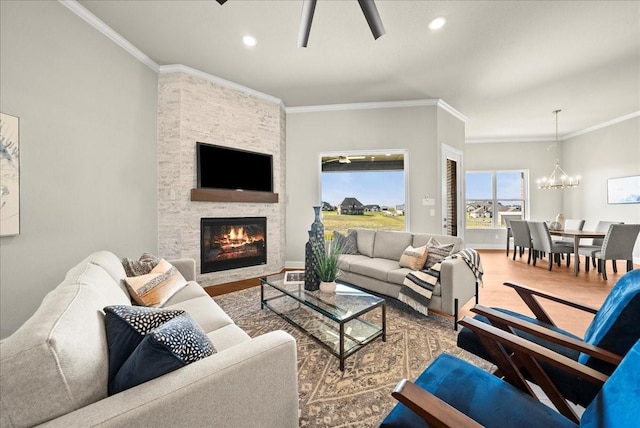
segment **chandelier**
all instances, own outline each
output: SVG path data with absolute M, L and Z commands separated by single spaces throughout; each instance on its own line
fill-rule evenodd
M 573 177 L 568 175 L 560 166 L 560 141 L 558 137 L 558 113 L 562 111 L 559 109 L 552 112 L 556 115 L 556 141 L 555 145 L 556 149 L 556 156 L 555 167 L 550 175 L 537 180 L 537 187 L 540 189 L 561 189 L 577 187 L 580 183 L 580 177 L 578 176 Z

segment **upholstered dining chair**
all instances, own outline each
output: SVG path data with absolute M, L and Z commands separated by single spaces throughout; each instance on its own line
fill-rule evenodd
M 598 272 L 601 273 L 603 279 L 607 280 L 606 269 L 606 261 L 612 259 L 613 269 L 616 274 L 617 272 L 616 260 L 626 260 L 627 273 L 633 269 L 633 249 L 637 238 L 640 232 L 640 224 L 611 224 L 603 242 L 602 249 L 592 255 L 597 259 L 598 265 Z
M 515 312 L 505 308 L 488 308 L 477 305 L 471 310 L 476 313 L 474 320 L 495 325 L 589 367 L 607 375 L 612 373 L 619 361 L 640 337 L 640 323 L 638 319 L 640 312 L 640 270 L 632 270 L 620 278 L 612 288 L 600 308 L 596 309 L 573 301 L 561 298 L 527 286 L 508 282 L 504 284 L 513 288 L 528 306 L 534 317 Z M 578 376 L 557 370 L 551 366 L 541 363 L 546 373 L 568 400 L 585 408 L 597 393 L 598 388 Z M 582 338 L 558 327 L 545 310 L 538 298 L 562 304 L 569 310 L 580 310 L 594 315 Z M 458 347 L 495 364 L 495 358 L 475 332 L 463 326 L 458 334 L 457 343 Z
M 596 266 L 596 262 L 595 253 L 602 250 L 602 245 L 605 238 L 594 238 L 590 245 L 579 245 L 579 254 L 575 257 L 585 256 L 585 271 L 589 273 L 590 267 L 590 259 L 594 269 Z M 595 231 L 604 233 L 608 232 L 610 224 L 625 224 L 622 222 L 599 221 L 596 226 Z M 616 260 L 611 261 L 615 267 L 617 272 Z
M 404 379 L 397 384 L 391 395 L 399 401 L 379 426 L 386 428 L 393 427 L 413 428 L 432 427 L 487 427 L 492 428 L 515 427 L 635 427 L 638 422 L 637 404 L 640 400 L 640 384 L 637 378 L 637 371 L 640 364 L 640 341 L 636 342 L 610 377 L 574 364 L 566 359 L 540 346 L 491 326 L 482 327 L 471 320 L 464 319 L 460 322 L 476 330 L 493 343 L 517 349 L 517 354 L 532 370 L 541 375 L 537 362 L 549 358 L 559 370 L 571 370 L 593 383 L 601 386 L 600 391 L 587 406 L 581 416 L 560 400 L 554 404 L 558 411 L 537 399 L 522 377 L 518 366 L 504 366 L 505 370 L 513 373 L 506 381 L 485 371 L 478 367 L 459 358 L 446 354 L 439 355 L 419 376 L 414 382 Z M 546 389 L 552 391 L 553 384 Z
M 542 257 L 542 254 L 548 254 L 549 260 L 548 269 L 551 270 L 555 259 L 559 267 L 561 263 L 561 254 L 567 254 L 566 265 L 570 266 L 570 254 L 574 252 L 574 245 L 567 242 L 563 242 L 553 241 L 549 232 L 548 225 L 544 222 L 537 222 L 529 221 L 528 224 L 531 236 L 533 251 L 533 265 L 536 266 L 537 258 Z
M 527 263 L 530 264 L 532 256 L 532 244 L 531 237 L 527 221 L 523 220 L 510 220 L 510 224 L 513 237 L 514 252 L 513 253 L 513 260 L 516 260 L 516 253 L 518 253 L 521 259 L 525 249 L 528 251 L 528 258 Z
M 564 223 L 564 230 L 583 230 L 585 223 L 585 219 L 566 219 Z M 553 237 L 554 241 L 559 241 L 566 242 L 572 244 L 574 242 L 572 237 L 568 237 L 562 236 L 563 237 L 554 238 Z

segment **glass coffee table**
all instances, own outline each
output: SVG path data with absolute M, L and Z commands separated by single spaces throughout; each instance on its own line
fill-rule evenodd
M 308 335 L 334 355 L 338 357 L 340 370 L 344 371 L 345 359 L 380 336 L 386 342 L 386 303 L 384 299 L 338 282 L 335 293 L 323 293 L 319 291 L 309 291 L 304 289 L 304 283 L 284 283 L 284 273 L 261 278 L 261 307 L 269 309 Z M 379 308 L 381 313 L 379 318 L 373 312 Z

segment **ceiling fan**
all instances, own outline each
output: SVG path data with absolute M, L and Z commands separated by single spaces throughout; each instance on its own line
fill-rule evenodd
M 347 164 L 351 163 L 351 160 L 365 159 L 367 157 L 365 156 L 338 156 L 336 157 L 331 159 L 323 160 L 322 164 L 324 164 L 333 162 L 337 162 Z
M 374 0 L 357 0 L 361 8 L 374 37 L 375 40 L 386 33 L 380 17 Z M 298 47 L 307 47 L 314 12 L 317 0 L 303 0 L 302 13 L 298 36 Z M 215 0 L 222 6 L 228 0 Z

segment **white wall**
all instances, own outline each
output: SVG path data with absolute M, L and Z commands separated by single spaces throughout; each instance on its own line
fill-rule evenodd
M 0 292 L 1 336 L 6 337 L 21 325 L 37 308 L 45 294 L 61 282 L 66 271 L 94 250 L 108 249 L 123 257 L 139 257 L 143 251 L 157 252 L 156 155 L 156 111 L 157 75 L 57 2 L 45 1 L 1 1 L 0 6 L 0 111 L 20 117 L 21 179 L 21 232 L 18 236 L 0 238 Z
M 319 153 L 332 151 L 406 149 L 408 154 L 405 170 L 408 174 L 409 199 L 405 205 L 408 212 L 409 230 L 439 233 L 441 228 L 440 200 L 437 196 L 437 206 L 423 206 L 421 200 L 426 195 L 440 195 L 440 173 L 439 126 L 442 130 L 444 143 L 457 147 L 463 147 L 464 123 L 457 119 L 450 120 L 444 117 L 450 114 L 435 106 L 387 108 L 297 113 L 287 113 L 287 152 L 286 156 L 287 174 L 287 222 L 286 226 L 287 240 L 285 263 L 296 266 L 304 260 L 304 244 L 308 238 L 308 230 L 314 219 L 312 206 L 319 205 L 321 196 Z M 430 216 L 428 210 L 435 207 L 436 216 Z

